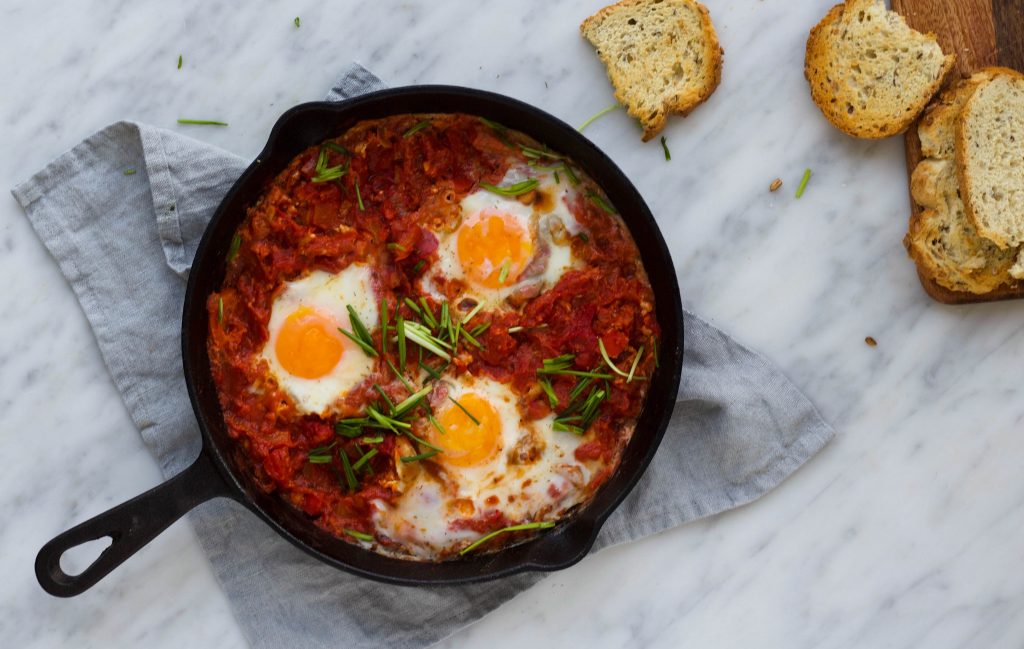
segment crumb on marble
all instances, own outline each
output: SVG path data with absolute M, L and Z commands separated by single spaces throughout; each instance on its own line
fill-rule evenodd
M 873 347 L 877 347 L 877 342 L 873 337 L 869 336 L 865 337 L 865 342 L 868 346 Z

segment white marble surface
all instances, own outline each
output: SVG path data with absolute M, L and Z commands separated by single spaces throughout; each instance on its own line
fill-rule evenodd
M 686 120 L 673 119 L 665 133 L 674 159 L 666 163 L 657 141 L 641 146 L 637 128 L 619 111 L 595 123 L 586 131 L 634 180 L 652 207 L 673 250 L 686 304 L 779 363 L 840 431 L 832 445 L 778 490 L 752 506 L 603 553 L 553 577 L 445 643 L 445 647 L 903 647 L 1024 646 L 1024 302 L 953 308 L 932 303 L 922 292 L 901 245 L 908 205 L 901 140 L 857 142 L 831 129 L 812 105 L 801 71 L 805 33 L 827 9 L 831 0 L 707 0 L 726 52 L 723 84 L 709 102 Z M 259 151 L 276 116 L 295 103 L 321 98 L 341 62 L 358 59 L 392 84 L 451 83 L 493 90 L 524 99 L 576 125 L 611 102 L 611 90 L 597 59 L 578 35 L 577 26 L 602 0 L 571 3 L 385 2 L 155 2 L 90 3 L 58 0 L 0 5 L 0 187 L 9 187 L 111 120 L 131 118 L 174 128 L 177 116 L 226 119 L 228 129 L 189 127 L 190 134 L 250 157 Z M 129 420 L 71 291 L 9 196 L 0 196 L 0 511 L 0 644 L 6 647 L 245 647 L 245 641 L 188 526 L 180 522 L 87 594 L 67 601 L 50 598 L 36 585 L 31 566 L 37 548 L 54 534 L 159 482 L 158 471 Z M 805 196 L 795 201 L 792 193 L 805 166 L 815 171 Z M 766 190 L 777 175 L 786 182 L 777 194 Z

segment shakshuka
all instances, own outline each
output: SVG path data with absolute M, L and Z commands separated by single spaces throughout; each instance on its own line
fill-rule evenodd
M 208 351 L 226 426 L 242 462 L 263 489 L 276 493 L 332 534 L 386 556 L 438 562 L 472 552 L 489 552 L 530 538 L 584 506 L 614 471 L 631 436 L 657 362 L 658 331 L 654 297 L 634 241 L 607 196 L 573 161 L 524 135 L 487 119 L 461 114 L 417 114 L 360 122 L 340 136 L 304 150 L 266 186 L 231 240 L 223 286 L 208 299 Z

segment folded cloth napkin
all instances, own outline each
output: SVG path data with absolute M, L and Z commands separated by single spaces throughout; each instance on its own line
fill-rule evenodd
M 205 226 L 224 193 L 248 164 L 244 159 L 170 131 L 121 121 L 93 135 L 12 191 L 70 283 L 93 329 L 105 361 L 133 419 L 167 477 L 180 471 L 198 455 L 200 437 L 183 382 L 179 338 L 180 317 L 188 269 Z M 771 490 L 826 444 L 835 434 L 806 399 L 773 365 L 691 313 L 685 313 L 685 364 L 673 419 L 653 462 L 633 492 L 603 525 L 594 552 L 748 503 Z M 252 647 L 426 647 L 479 618 L 544 577 L 536 572 L 485 584 L 421 588 L 384 585 L 331 569 L 297 550 L 236 503 L 223 499 L 201 505 L 189 517 Z M 354 63 L 327 97 L 336 100 L 384 87 L 380 80 Z

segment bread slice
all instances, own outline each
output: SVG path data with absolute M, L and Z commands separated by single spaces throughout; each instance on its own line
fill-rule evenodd
M 918 128 L 924 159 L 917 165 L 911 177 L 911 193 L 915 201 L 925 209 L 912 218 L 904 243 L 910 255 L 917 265 L 925 287 L 935 298 L 945 302 L 966 302 L 950 292 L 989 295 L 996 291 L 1019 288 L 1018 263 L 1017 250 L 1002 250 L 991 241 L 980 236 L 967 216 L 960 194 L 955 161 L 955 128 L 962 109 L 977 88 L 997 74 L 997 69 L 989 68 L 955 84 L 942 93 L 929 107 Z
M 619 3 L 603 8 L 580 25 L 581 34 L 595 47 L 615 90 L 615 97 L 643 127 L 643 141 L 648 141 L 663 129 L 670 113 L 685 115 L 708 98 L 720 83 L 723 53 L 707 9 L 696 0 L 623 0 Z
M 812 98 L 833 125 L 852 136 L 863 138 L 881 138 L 904 132 L 915 120 L 941 86 L 956 57 L 944 55 L 934 35 L 920 33 L 909 27 L 901 16 L 886 9 L 884 0 L 848 0 L 843 4 L 833 7 L 821 22 L 812 29 L 806 46 L 805 75 L 810 85 Z
M 957 124 L 955 141 L 958 174 L 968 216 L 981 235 L 993 241 L 1003 249 L 1024 244 L 1024 75 L 1008 69 L 1004 69 L 979 86 L 965 104 Z

